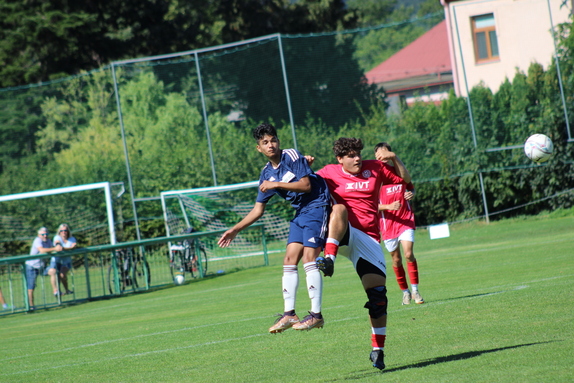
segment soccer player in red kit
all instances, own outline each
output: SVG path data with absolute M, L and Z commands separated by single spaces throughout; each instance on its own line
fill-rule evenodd
M 384 256 L 380 243 L 379 196 L 381 185 L 390 184 L 408 183 L 412 178 L 402 163 L 393 152 L 387 151 L 377 156 L 377 160 L 362 160 L 361 153 L 364 146 L 361 140 L 356 138 L 339 138 L 332 148 L 339 164 L 327 165 L 316 173 L 326 180 L 332 199 L 346 207 L 349 225 L 343 238 L 340 238 L 338 252 L 351 260 L 366 292 L 368 300 L 365 306 L 369 311 L 372 333 L 371 337 L 372 349 L 370 357 L 374 367 L 384 370 L 384 345 L 386 337 L 387 311 L 386 280 L 386 268 Z M 392 160 L 395 165 L 396 174 L 385 164 L 381 160 Z M 325 249 L 325 257 L 329 255 Z
M 408 201 L 414 194 L 414 185 L 410 182 L 406 187 L 402 184 L 390 185 L 383 185 L 381 189 L 379 209 L 381 213 L 381 232 L 384 243 L 392 258 L 394 270 L 398 284 L 403 292 L 403 305 L 410 304 L 411 298 L 418 304 L 423 304 L 424 300 L 418 291 L 419 279 L 417 261 L 413 253 L 415 222 L 414 214 Z M 409 289 L 403 265 L 399 243 L 403 249 L 407 263 L 407 268 L 412 290 L 412 294 Z M 380 151 L 392 151 L 391 146 L 384 142 L 375 145 L 375 154 Z M 394 169 L 393 160 L 383 161 Z

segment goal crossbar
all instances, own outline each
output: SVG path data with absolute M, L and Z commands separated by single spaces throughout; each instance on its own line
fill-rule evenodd
M 258 185 L 259 181 L 251 181 L 242 183 L 219 186 L 207 187 L 190 189 L 180 190 L 165 191 L 160 194 L 163 203 L 164 198 L 183 194 L 187 195 L 202 194 L 211 193 L 221 191 L 230 191 L 253 187 Z
M 106 206 L 108 219 L 108 225 L 110 237 L 110 244 L 116 244 L 116 239 L 114 225 L 113 210 L 112 203 L 111 186 L 110 182 L 100 182 L 102 183 L 97 183 L 67 187 L 57 188 L 31 192 L 22 193 L 0 196 L 0 202 L 10 201 L 31 198 L 47 196 L 82 191 L 98 189 L 103 189 L 105 193 Z
M 166 198 L 174 198 L 183 195 L 197 195 L 213 193 L 221 191 L 230 191 L 243 189 L 251 187 L 256 187 L 260 181 L 251 181 L 242 183 L 219 186 L 207 187 L 190 189 L 166 191 L 160 193 L 161 203 L 164 216 L 164 220 L 166 229 L 166 233 L 168 237 L 172 235 L 168 222 L 168 211 L 166 203 Z M 189 222 L 185 213 L 185 209 L 180 198 L 180 207 L 187 225 L 189 228 Z

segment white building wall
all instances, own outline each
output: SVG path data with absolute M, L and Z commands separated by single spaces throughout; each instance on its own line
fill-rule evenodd
M 458 95 L 466 96 L 471 88 L 482 82 L 495 92 L 506 78 L 513 79 L 517 69 L 525 73 L 532 62 L 538 62 L 546 68 L 551 62 L 555 52 L 551 26 L 570 21 L 571 5 L 570 1 L 558 0 L 471 0 L 450 2 L 445 10 L 448 23 L 449 36 L 451 47 L 455 80 L 455 90 Z M 494 15 L 499 49 L 499 61 L 484 63 L 476 63 L 472 30 L 472 17 L 491 13 Z M 550 17 L 549 4 L 552 17 Z

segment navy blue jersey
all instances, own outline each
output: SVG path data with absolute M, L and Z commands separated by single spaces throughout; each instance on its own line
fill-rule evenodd
M 329 205 L 330 201 L 330 195 L 325 181 L 319 176 L 312 171 L 306 159 L 301 153 L 294 149 L 282 149 L 280 165 L 275 169 L 269 161 L 261 172 L 259 183 L 260 185 L 263 181 L 280 182 L 294 182 L 298 181 L 302 178 L 308 176 L 311 184 L 311 191 L 307 193 L 288 191 L 280 188 L 271 190 L 264 193 L 259 190 L 256 202 L 267 203 L 273 195 L 277 194 L 289 202 L 294 209 L 301 210 L 310 207 L 317 207 Z

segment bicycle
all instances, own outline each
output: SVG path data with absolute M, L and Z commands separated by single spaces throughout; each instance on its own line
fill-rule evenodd
M 185 272 L 190 273 L 192 278 L 195 278 L 201 276 L 199 269 L 201 266 L 203 276 L 207 275 L 208 260 L 205 246 L 201 241 L 194 239 L 188 239 L 180 243 L 170 246 L 170 252 L 169 256 L 170 262 L 170 272 L 173 279 L 177 274 L 181 274 L 185 276 Z M 183 233 L 193 233 L 193 228 L 189 228 Z
M 119 293 L 123 293 L 125 289 L 131 287 L 135 289 L 141 287 L 146 287 L 146 275 L 147 277 L 147 284 L 149 287 L 151 280 L 151 273 L 148 262 L 144 260 L 142 255 L 134 253 L 132 248 L 127 248 L 125 249 L 119 249 L 115 251 L 115 257 L 112 257 L 112 262 L 108 268 L 107 279 L 109 292 L 113 295 L 116 290 L 116 274 L 118 278 Z M 117 275 L 114 269 L 117 267 Z M 116 267 L 114 267 L 114 260 L 116 263 Z

